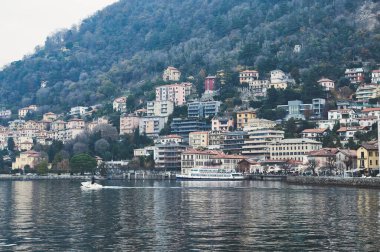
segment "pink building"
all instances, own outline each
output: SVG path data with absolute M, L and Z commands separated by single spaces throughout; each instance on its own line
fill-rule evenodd
M 190 83 L 183 83 L 179 84 L 175 83 L 177 84 L 166 85 L 160 86 L 156 88 L 156 101 L 170 101 L 174 102 L 175 105 L 180 106 L 186 104 L 186 97 L 191 94 L 192 84 Z
M 216 76 L 208 76 L 207 78 L 206 76 L 205 83 L 205 91 L 214 91 L 215 89 Z

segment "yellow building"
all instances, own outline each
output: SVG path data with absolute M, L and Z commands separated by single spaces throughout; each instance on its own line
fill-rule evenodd
M 379 169 L 379 165 L 378 160 L 379 156 L 378 151 L 378 146 L 377 141 L 373 141 L 373 142 L 362 143 L 361 147 L 357 150 L 357 167 L 360 169 L 364 169 L 366 173 L 367 172 L 372 172 L 370 171 L 375 170 Z
M 194 148 L 204 147 L 206 148 L 208 147 L 209 137 L 208 138 L 209 134 L 207 131 L 202 131 L 198 132 L 193 132 L 189 133 L 189 145 L 193 147 Z
M 254 111 L 239 111 L 241 112 L 237 112 L 237 129 L 242 129 L 246 126 L 248 126 L 248 123 L 250 119 L 252 119 L 256 118 L 256 112 Z
M 31 150 L 28 151 L 20 153 L 20 156 L 16 158 L 15 162 L 12 163 L 12 169 L 24 169 L 25 166 L 29 164 L 30 168 L 34 168 L 39 163 L 42 161 L 42 158 L 40 154 L 41 153 Z

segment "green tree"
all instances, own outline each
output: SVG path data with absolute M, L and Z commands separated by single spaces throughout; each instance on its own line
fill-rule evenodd
M 93 173 L 97 165 L 96 159 L 87 154 L 77 154 L 71 158 L 70 163 L 71 172 L 74 173 L 79 173 L 82 175 L 86 172 L 88 172 Z
M 7 144 L 9 152 L 10 151 L 14 151 L 15 149 L 15 143 L 13 137 L 9 137 L 11 138 L 8 138 Z
M 48 163 L 45 159 L 44 161 L 41 161 L 36 167 L 37 172 L 39 175 L 43 175 L 47 174 L 49 170 L 48 167 Z

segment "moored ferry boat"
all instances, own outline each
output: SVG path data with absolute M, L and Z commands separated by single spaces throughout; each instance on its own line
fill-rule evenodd
M 212 168 L 192 168 L 189 172 L 188 174 L 180 174 L 175 177 L 179 180 L 244 180 L 245 178 L 243 174 L 243 173 L 232 171 L 228 171 L 224 169 L 211 167 Z

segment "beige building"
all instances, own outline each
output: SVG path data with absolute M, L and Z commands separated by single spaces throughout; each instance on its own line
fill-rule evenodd
M 137 129 L 139 126 L 140 117 L 132 115 L 128 115 L 130 116 L 121 116 L 120 119 L 120 135 L 129 134 L 133 133 L 135 129 Z
M 58 117 L 59 116 L 54 113 L 50 112 L 46 113 L 43 115 L 43 121 L 47 121 L 51 122 L 56 120 Z
M 248 119 L 248 120 L 245 127 L 244 128 L 245 131 L 250 131 L 256 129 L 270 129 L 275 127 L 276 126 L 276 122 L 270 120 L 264 119 L 254 118 L 250 118 L 252 119 Z
M 32 113 L 36 111 L 37 111 L 38 107 L 35 105 L 31 105 L 28 107 L 22 108 L 18 110 L 18 112 L 19 118 L 23 118 L 27 116 L 26 115 L 29 113 Z
M 169 66 L 164 72 L 162 77 L 164 81 L 179 81 L 181 76 L 181 72 L 176 68 L 171 66 Z
M 191 83 L 185 82 L 185 83 L 166 85 L 156 87 L 156 101 L 169 101 L 173 102 L 176 106 L 181 106 L 186 104 L 186 97 L 191 94 L 193 85 Z
M 174 103 L 171 101 L 148 101 L 147 104 L 147 116 L 168 116 L 172 114 L 174 110 Z
M 236 115 L 237 119 L 237 129 L 242 129 L 247 126 L 248 126 L 248 122 L 251 118 L 252 119 L 256 118 L 256 112 L 254 111 L 241 111 L 236 113 L 238 114 Z
M 259 160 L 265 160 L 270 159 L 270 148 L 273 141 L 283 140 L 284 136 L 284 131 L 268 129 L 254 129 L 248 132 L 248 138 L 244 140 L 242 155 L 246 155 Z
M 209 136 L 209 132 L 205 131 L 201 131 L 199 132 L 193 132 L 189 133 L 189 146 L 196 148 L 202 147 L 206 148 L 208 147 L 209 139 L 208 134 Z
M 164 128 L 167 118 L 168 117 L 160 117 L 154 116 L 156 117 L 146 117 L 140 118 L 139 123 L 139 130 L 140 134 L 144 134 L 144 132 L 147 136 L 154 137 L 158 136 L 159 132 Z
M 57 121 L 52 122 L 51 126 L 51 130 L 54 131 L 59 131 L 64 130 L 66 129 L 66 125 L 67 123 L 61 120 L 57 120 Z
M 295 138 L 291 139 L 285 139 L 277 141 L 271 143 L 270 148 L 270 159 L 275 160 L 294 160 L 298 161 L 307 162 L 307 154 L 311 151 L 318 150 L 322 148 L 322 144 L 319 142 L 314 140 L 302 138 Z
M 71 119 L 67 124 L 67 129 L 84 129 L 85 127 L 85 121 L 81 119 Z
M 17 159 L 12 164 L 12 169 L 24 169 L 25 166 L 29 164 L 30 168 L 34 168 L 36 165 L 42 161 L 42 158 L 40 154 L 41 153 L 31 150 L 28 151 L 20 153 L 20 156 L 15 158 Z
M 219 117 L 217 116 L 212 119 L 212 131 L 229 131 L 234 128 L 234 121 L 232 117 Z

